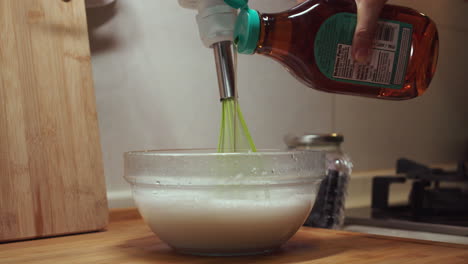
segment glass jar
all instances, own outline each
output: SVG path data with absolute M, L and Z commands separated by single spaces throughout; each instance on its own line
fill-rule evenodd
M 325 151 L 328 165 L 327 166 L 327 176 L 322 182 L 314 205 L 309 216 L 304 225 L 312 227 L 335 229 L 342 229 L 344 222 L 344 218 L 345 202 L 347 194 L 347 188 L 352 168 L 352 163 L 349 157 L 341 150 L 341 144 L 344 140 L 344 136 L 337 134 L 307 134 L 300 137 L 290 135 L 285 137 L 285 142 L 290 149 L 295 150 L 302 150 Z

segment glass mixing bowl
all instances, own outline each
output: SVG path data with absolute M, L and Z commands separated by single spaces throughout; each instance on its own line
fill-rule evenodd
M 267 151 L 244 153 L 216 153 L 216 150 L 177 150 L 175 151 L 141 151 L 125 153 L 125 179 L 131 184 L 134 200 L 144 220 L 160 239 L 179 252 L 198 255 L 246 255 L 266 253 L 275 250 L 292 237 L 303 224 L 314 203 L 318 187 L 326 172 L 325 153 L 310 151 Z

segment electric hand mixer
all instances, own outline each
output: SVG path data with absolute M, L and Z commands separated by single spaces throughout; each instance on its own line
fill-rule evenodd
M 213 48 L 216 66 L 221 101 L 222 100 L 236 97 L 236 91 L 235 82 L 236 82 L 232 48 L 234 28 L 237 15 L 237 11 L 226 4 L 221 0 L 177 0 L 182 7 L 199 10 L 196 18 L 198 25 L 201 39 L 204 45 L 209 48 Z
M 209 48 L 213 48 L 217 74 L 220 98 L 223 105 L 220 136 L 218 150 L 220 152 L 256 151 L 256 149 L 240 110 L 237 100 L 236 75 L 236 70 L 234 61 L 233 40 L 234 31 L 237 15 L 237 10 L 231 7 L 237 2 L 241 5 L 245 5 L 246 1 L 240 0 L 231 2 L 229 7 L 223 0 L 177 0 L 182 7 L 199 10 L 196 18 L 201 39 L 204 45 Z

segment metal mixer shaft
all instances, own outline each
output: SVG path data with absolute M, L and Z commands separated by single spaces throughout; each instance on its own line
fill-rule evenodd
M 235 71 L 233 59 L 232 41 L 224 41 L 222 42 L 214 43 L 212 47 L 213 47 L 215 59 L 217 74 L 220 95 L 220 99 L 223 100 L 230 98 L 237 98 L 236 81 Z

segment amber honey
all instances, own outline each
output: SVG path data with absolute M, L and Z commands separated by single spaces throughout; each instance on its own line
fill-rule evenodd
M 356 14 L 356 6 L 354 1 L 341 1 L 309 0 L 285 12 L 273 14 L 260 14 L 260 35 L 255 52 L 272 58 L 284 65 L 291 74 L 308 86 L 326 92 L 371 97 L 375 98 L 399 100 L 412 98 L 422 95 L 427 89 L 435 72 L 438 54 L 438 35 L 436 26 L 433 21 L 426 16 L 412 9 L 400 6 L 386 5 L 383 9 L 380 18 L 384 20 L 401 22 L 412 26 L 410 44 L 406 61 L 406 67 L 401 80 L 400 87 L 396 89 L 374 83 L 366 85 L 348 82 L 340 79 L 332 79 L 323 74 L 317 64 L 315 51 L 316 37 L 325 21 L 336 14 L 345 13 Z

